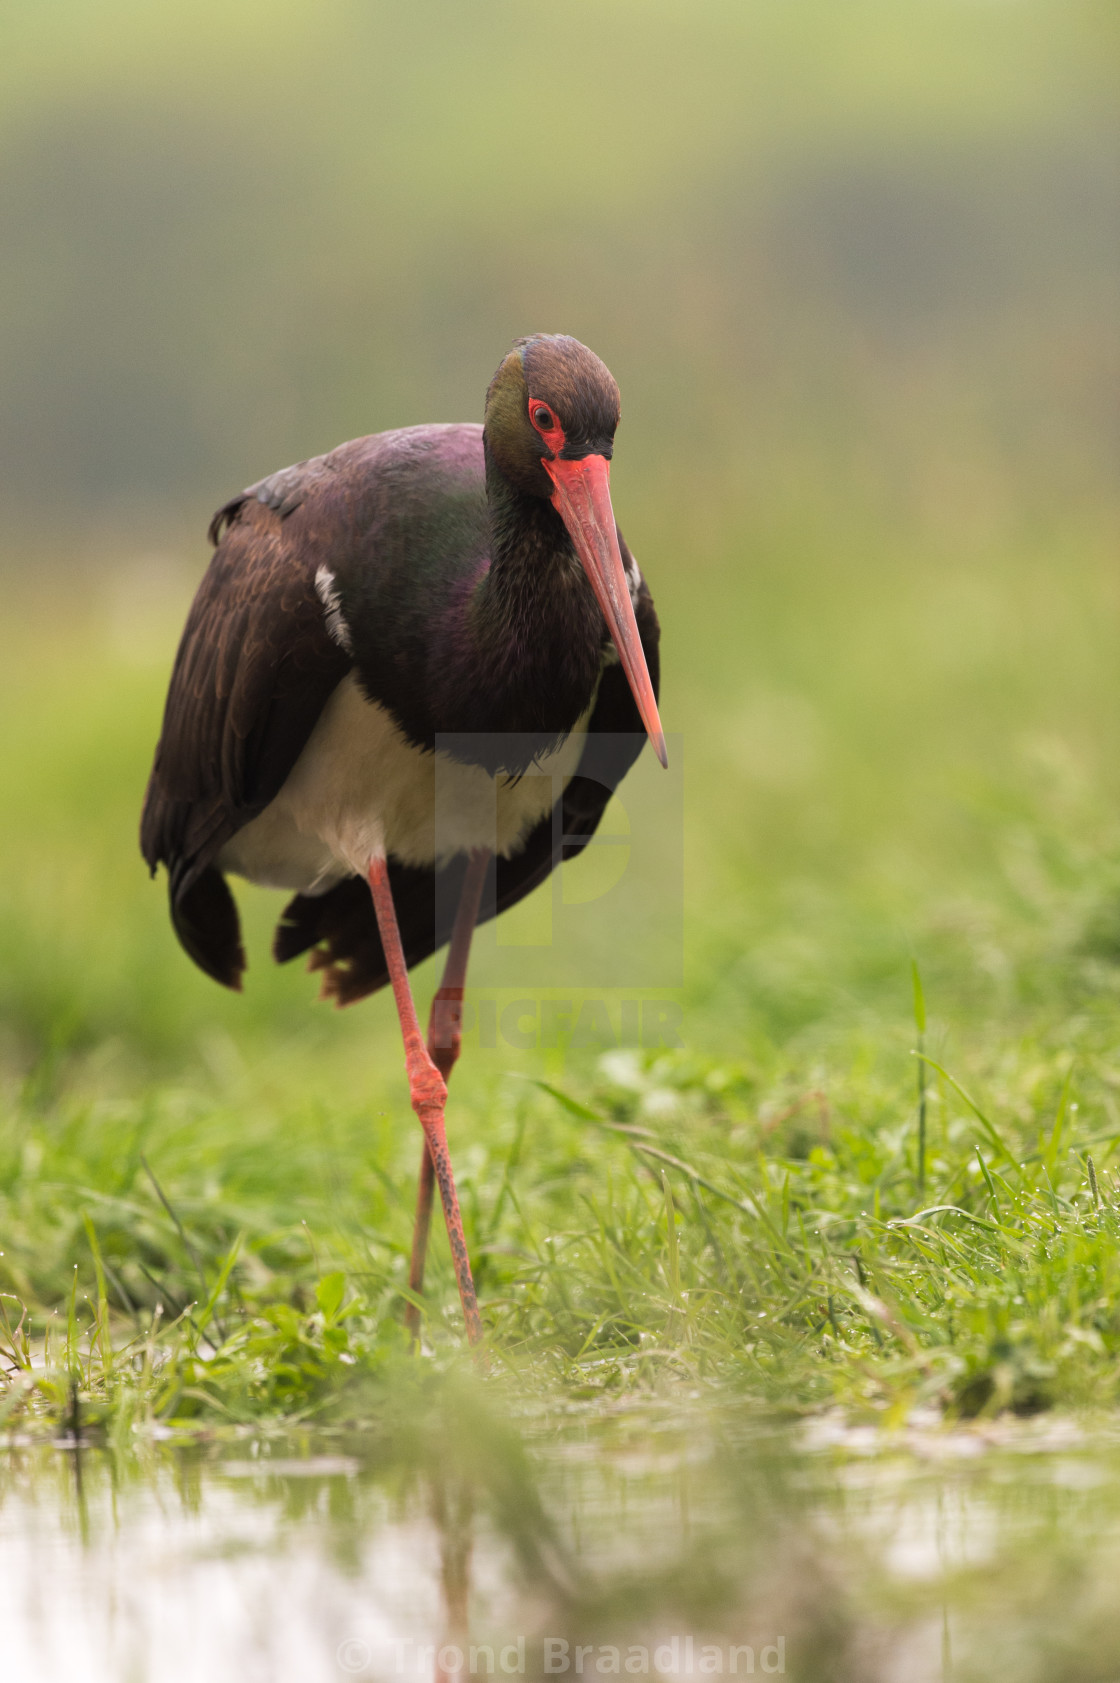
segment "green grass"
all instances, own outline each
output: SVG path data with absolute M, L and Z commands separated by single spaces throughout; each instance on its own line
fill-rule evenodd
M 223 995 L 181 955 L 136 852 L 136 822 L 170 662 L 211 508 L 240 482 L 359 431 L 443 415 L 477 415 L 485 378 L 512 332 L 550 322 L 606 354 L 626 396 L 612 485 L 621 522 L 651 580 L 665 627 L 664 721 L 684 742 L 684 1050 L 665 1054 L 469 1046 L 454 1078 L 449 1127 L 495 1368 L 532 1394 L 609 1396 L 681 1383 L 758 1405 L 810 1410 L 833 1403 L 895 1419 L 922 1400 L 954 1413 L 1113 1402 L 1120 988 L 1120 693 L 1115 482 L 1106 443 L 1116 311 L 1107 178 L 1114 26 L 1098 6 L 977 8 L 731 6 L 589 9 L 595 51 L 503 2 L 471 16 L 285 4 L 197 10 L 182 20 L 114 0 L 115 31 L 73 5 L 23 10 L 6 57 L 3 196 L 16 213 L 0 308 L 12 352 L 0 665 L 0 1281 L 11 1327 L 7 1419 L 146 1421 L 369 1418 L 382 1377 L 407 1359 L 401 1321 L 418 1143 L 389 999 L 332 1014 L 303 974 L 267 963 L 274 899 L 242 895 L 252 960 L 245 996 Z M 454 1366 L 463 1352 L 445 1242 L 436 1234 L 426 1303 L 431 1361 Z M 505 1000 L 500 949 L 473 976 Z M 541 121 L 536 67 L 547 59 L 550 117 Z
M 1079 1118 L 1108 1094 L 1109 1067 L 1091 1030 L 1078 1036 L 1086 1073 L 1073 1089 L 1068 1045 L 1003 1048 L 991 1115 L 935 1070 L 931 1086 L 926 1198 L 918 1197 L 913 1094 L 858 1065 L 806 1094 L 759 1082 L 757 1072 L 680 1057 L 622 1065 L 578 1099 L 536 1091 L 507 1110 L 482 1140 L 468 1122 L 463 1173 L 467 1224 L 496 1365 L 591 1396 L 683 1379 L 792 1409 L 838 1402 L 899 1418 L 920 1402 L 967 1414 L 1115 1402 L 1119 1331 L 1117 1182 L 1109 1169 L 1120 1127 Z M 33 1377 L 39 1396 L 64 1411 L 74 1374 L 93 1409 L 139 1409 L 155 1418 L 337 1417 L 363 1405 L 363 1379 L 405 1348 L 399 1323 L 411 1186 L 388 1130 L 371 1139 L 357 1114 L 335 1135 L 335 1175 L 322 1169 L 315 1116 L 284 1116 L 281 1149 L 270 1127 L 219 1105 L 128 1107 L 63 1102 L 40 1112 L 32 1095 L 6 1119 L 4 1227 L 8 1289 L 31 1309 L 30 1333 L 47 1336 L 47 1374 Z M 431 1339 L 438 1354 L 459 1340 L 447 1266 L 436 1266 Z M 8 1347 L 26 1370 L 30 1350 L 16 1338 Z M 8 1395 L 34 1400 L 29 1374 Z M 1089 1146 L 1097 1163 L 1095 1196 L 1088 1179 Z M 160 1163 L 159 1190 L 145 1164 Z
M 737 540 L 702 564 L 716 616 L 699 613 L 672 561 L 672 531 L 642 548 L 668 625 L 667 719 L 683 730 L 687 757 L 685 1050 L 655 1053 L 467 1049 L 453 1081 L 450 1130 L 494 1368 L 533 1393 L 603 1397 L 683 1382 L 768 1407 L 805 1411 L 835 1403 L 894 1421 L 922 1402 L 962 1415 L 1114 1403 L 1117 1384 L 1120 888 L 1112 569 L 1105 532 L 967 559 L 824 555 L 805 532 Z M 225 996 L 188 966 L 134 850 L 135 817 L 182 599 L 175 579 L 142 621 L 120 622 L 117 587 L 46 578 L 22 601 L 23 622 L 49 628 L 30 644 L 10 635 L 2 669 L 0 1271 L 10 1326 L 5 1418 L 89 1421 L 358 1420 L 376 1409 L 379 1379 L 408 1357 L 401 1323 L 418 1140 L 406 1097 L 391 1002 L 385 997 L 340 1015 L 313 1005 L 310 980 L 264 962 L 271 896 L 245 896 L 253 962 L 245 997 Z M 426 1303 L 430 1359 L 455 1364 L 463 1344 L 444 1236 L 436 1235 Z M 435 980 L 431 964 L 415 978 L 424 1001 Z
M 228 4 L 179 9 L 55 0 L 9 20 L 0 66 L 2 530 L 0 549 L 0 1461 L 10 1576 L 40 1673 L 57 1632 L 94 1632 L 77 1666 L 143 1669 L 141 1608 L 153 1608 L 151 1675 L 167 1673 L 168 1584 L 218 1648 L 240 1601 L 257 1665 L 301 1619 L 335 1675 L 343 1607 L 369 1601 L 427 1641 L 426 1606 L 483 1642 L 521 1628 L 610 1643 L 687 1630 L 760 1644 L 787 1633 L 789 1676 L 1102 1677 L 1117 1672 L 1120 1109 L 1120 597 L 1112 426 L 1116 366 L 1115 17 L 1095 1 L 976 4 L 576 4 L 562 20 L 521 6 Z M 240 484 L 362 431 L 479 413 L 486 378 L 512 334 L 546 325 L 574 332 L 608 360 L 625 397 L 611 492 L 664 621 L 663 716 L 683 768 L 683 1049 L 467 1046 L 453 1081 L 448 1125 L 490 1353 L 484 1381 L 466 1353 L 445 1236 L 435 1223 L 419 1359 L 402 1324 L 419 1146 L 390 998 L 339 1014 L 315 1003 L 315 980 L 266 958 L 279 897 L 241 892 L 251 963 L 244 996 L 224 994 L 189 965 L 137 854 L 136 825 L 168 672 L 213 507 Z M 676 787 L 652 767 L 627 812 L 664 867 L 677 845 Z M 513 1004 L 518 950 L 476 942 L 472 999 Z M 654 872 L 644 913 L 652 953 L 678 909 Z M 596 939 L 621 948 L 635 933 L 604 909 Z M 571 879 L 590 902 L 597 861 L 585 855 Z M 413 978 L 423 1012 L 439 972 L 429 963 Z M 4 1654 L 20 1668 L 18 1607 Z

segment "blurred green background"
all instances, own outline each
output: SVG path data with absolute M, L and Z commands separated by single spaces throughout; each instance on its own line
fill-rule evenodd
M 310 1006 L 313 984 L 266 961 L 271 897 L 246 895 L 254 956 L 245 998 L 225 997 L 183 958 L 135 849 L 136 821 L 171 657 L 214 507 L 249 480 L 356 434 L 423 420 L 480 419 L 486 380 L 516 333 L 566 330 L 603 355 L 624 393 L 614 481 L 617 514 L 651 581 L 665 625 L 664 721 L 686 741 L 686 1041 L 808 1080 L 830 1045 L 873 1061 L 905 1050 L 911 953 L 921 959 L 932 1010 L 960 1046 L 1035 1012 L 1089 1008 L 1112 1024 L 1120 945 L 1117 735 L 1120 208 L 1116 11 L 1106 4 L 1020 0 L 621 0 L 553 6 L 452 0 L 174 0 L 37 0 L 0 18 L 0 433 L 3 605 L 0 664 L 0 1063 L 7 1086 L 138 1094 L 152 1078 L 211 1082 L 221 1093 L 402 1092 L 388 1000 L 339 1016 Z M 459 1093 L 485 1095 L 511 1065 L 540 1072 L 544 1058 L 501 1049 L 465 1059 Z

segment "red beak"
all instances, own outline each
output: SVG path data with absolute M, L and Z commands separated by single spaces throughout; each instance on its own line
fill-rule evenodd
M 609 491 L 609 462 L 602 455 L 590 455 L 580 459 L 542 458 L 542 464 L 555 484 L 551 502 L 562 517 L 593 590 L 617 650 L 641 718 L 659 762 L 667 768 L 667 752 L 656 701 L 640 639 L 620 551 Z

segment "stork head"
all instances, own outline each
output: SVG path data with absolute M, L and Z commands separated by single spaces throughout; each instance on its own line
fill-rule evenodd
M 537 335 L 518 340 L 495 373 L 487 394 L 485 432 L 493 458 L 505 477 L 522 491 L 551 500 L 555 484 L 544 464 L 546 459 L 578 460 L 596 454 L 609 462 L 620 414 L 620 398 L 617 385 L 603 362 L 582 343 L 566 335 Z
M 593 591 L 619 656 L 645 729 L 662 765 L 668 764 L 664 736 L 634 614 L 609 492 L 609 470 L 620 412 L 619 390 L 607 367 L 586 346 L 566 335 L 536 335 L 518 340 L 498 368 L 487 392 L 484 435 L 491 459 L 506 480 L 522 492 L 549 501 L 561 519 Z

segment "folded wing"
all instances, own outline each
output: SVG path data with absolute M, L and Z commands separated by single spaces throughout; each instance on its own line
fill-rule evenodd
M 172 921 L 184 949 L 206 973 L 225 985 L 238 988 L 245 963 L 235 902 L 214 862 L 224 843 L 274 798 L 302 750 L 329 695 L 352 665 L 350 658 L 329 635 L 315 584 L 314 546 L 301 542 L 290 517 L 324 476 L 321 460 L 289 469 L 232 500 L 217 515 L 210 531 L 217 548 L 191 609 L 176 658 L 141 822 L 141 850 L 153 873 L 162 862 L 169 870 Z

